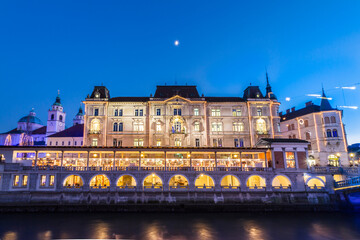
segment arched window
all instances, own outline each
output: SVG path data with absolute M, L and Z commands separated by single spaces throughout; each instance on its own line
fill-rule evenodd
M 308 120 L 304 120 L 304 124 L 306 128 L 307 127 L 309 126 Z
M 182 175 L 176 175 L 172 177 L 169 182 L 169 187 L 172 188 L 187 188 L 189 185 L 188 181 L 186 177 Z
M 118 131 L 118 123 L 115 122 L 113 125 L 113 131 Z
M 123 122 L 120 122 L 118 125 L 118 131 L 123 131 Z
M 51 114 L 51 120 L 54 120 L 54 114 Z
M 288 129 L 288 131 L 291 131 L 291 125 L 289 125 L 291 124 L 287 125 Z
M 69 176 L 64 180 L 63 185 L 64 187 L 71 188 L 79 188 L 83 186 L 83 182 L 80 176 L 78 175 L 71 175 Z
M 59 118 L 59 119 L 62 123 L 63 120 L 63 117 L 64 116 L 60 115 Z
M 330 122 L 330 121 L 329 117 L 325 117 L 324 120 L 325 124 L 329 124 Z
M 293 124 L 291 124 L 291 130 L 295 130 L 295 125 Z
M 133 176 L 128 175 L 124 175 L 119 178 L 117 183 L 117 187 L 122 188 L 132 188 L 136 187 L 136 181 Z
M 296 135 L 294 133 L 293 138 L 294 139 L 296 139 Z
M 336 119 L 335 116 L 331 116 L 331 120 L 330 118 L 331 122 L 332 123 L 336 123 Z
M 162 188 L 163 184 L 162 180 L 161 179 L 158 175 L 154 174 L 151 174 L 149 175 L 144 179 L 143 183 L 143 187 L 146 188 Z
M 90 127 L 91 132 L 95 133 L 100 132 L 100 120 L 96 119 L 93 119 L 91 122 L 91 127 L 90 125 L 91 129 Z
M 326 133 L 326 137 L 332 137 L 332 134 L 330 129 L 327 129 Z
M 305 135 L 306 140 L 310 140 L 311 134 L 310 136 L 310 132 L 306 132 Z
M 204 174 L 200 174 L 197 178 L 195 182 L 195 187 L 198 188 L 204 189 L 208 188 L 212 188 L 214 187 L 214 183 L 213 179 L 209 176 Z
M 289 135 L 289 139 L 292 139 L 292 137 L 293 136 Z
M 11 146 L 12 145 L 12 141 L 11 136 L 9 133 L 7 137 L 6 137 L 4 145 L 7 146 Z
M 105 175 L 97 175 L 93 177 L 90 182 L 90 187 L 93 188 L 106 188 L 110 187 L 110 182 L 107 176 Z
M 261 134 L 265 134 L 267 133 L 266 124 L 265 120 L 260 118 L 260 120 L 259 118 L 256 122 L 256 131 Z
M 332 134 L 333 132 L 333 137 L 338 137 L 338 134 L 337 129 L 333 129 Z

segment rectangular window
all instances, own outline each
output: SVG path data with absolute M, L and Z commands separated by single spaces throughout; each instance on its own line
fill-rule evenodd
M 71 145 L 71 141 L 68 141 L 68 145 L 70 146 Z
M 143 139 L 134 139 L 134 146 L 143 146 Z
M 200 147 L 200 140 L 201 139 L 197 138 L 195 140 L 195 145 L 196 147 Z
M 113 139 L 113 146 L 116 147 L 117 145 L 117 139 Z
M 135 116 L 138 116 L 139 114 L 139 110 L 137 109 L 135 109 Z
M 194 108 L 194 116 L 199 116 L 199 109 L 198 108 Z
M 139 146 L 144 146 L 144 142 L 143 139 L 139 139 Z
M 239 139 L 234 139 L 234 147 L 239 147 Z
M 297 167 L 295 165 L 295 153 L 293 152 L 285 152 L 286 160 L 286 164 L 287 166 L 285 167 L 289 168 L 293 168 Z
M 123 131 L 123 123 L 121 121 L 118 126 L 118 130 L 121 131 Z
M 27 186 L 28 182 L 28 176 L 27 175 L 23 175 L 22 184 L 22 186 Z
M 52 145 L 52 141 L 50 141 L 49 143 L 50 147 Z
M 58 141 L 56 141 L 55 143 L 56 147 L 58 145 Z
M 232 115 L 235 116 L 241 116 L 241 110 L 239 109 L 233 109 L 232 111 Z
M 157 146 L 161 146 L 161 140 L 157 140 L 156 145 Z
M 119 110 L 115 109 L 114 114 L 114 116 L 118 116 L 118 111 Z
M 83 145 L 83 141 L 81 141 L 81 147 Z
M 122 140 L 119 140 L 118 143 L 118 147 L 122 147 Z
M 262 110 L 263 109 L 259 108 L 257 110 L 257 116 L 262 116 Z
M 139 139 L 134 139 L 134 146 L 139 146 Z
M 181 109 L 180 108 L 176 108 L 175 110 L 174 108 L 174 115 L 177 116 L 175 115 L 181 116 Z
M 15 175 L 14 178 L 13 182 L 13 186 L 19 186 L 20 176 L 19 175 Z
M 64 146 L 64 141 L 62 141 L 62 146 Z
M 158 122 L 156 124 L 156 131 L 159 132 L 161 131 L 161 124 L 162 123 Z
M 92 146 L 98 146 L 98 139 L 92 139 Z
M 212 123 L 212 131 L 215 132 L 222 131 L 222 123 L 218 123 L 214 122 L 216 123 Z
M 181 139 L 177 138 L 175 140 L 175 146 L 181 146 Z
M 194 131 L 199 132 L 200 130 L 200 123 L 199 122 L 195 122 L 194 127 Z
M 77 141 L 75 141 L 74 143 L 75 147 L 77 145 Z
M 55 176 L 53 175 L 48 176 L 50 177 L 49 180 L 49 186 L 54 186 L 54 184 Z
M 211 116 L 221 116 L 221 114 L 220 109 L 212 109 L 211 112 Z
M 40 186 L 45 186 L 46 184 L 46 175 L 41 175 L 40 180 Z
M 239 140 L 240 147 L 244 147 L 244 142 L 242 138 L 240 139 Z
M 123 116 L 123 110 L 121 109 L 119 109 L 119 114 L 117 115 L 122 116 Z
M 100 109 L 96 108 L 94 110 L 94 116 L 98 116 L 99 114 L 99 110 Z
M 144 124 L 142 123 L 134 123 L 134 131 L 144 131 Z
M 156 114 L 157 116 L 161 116 L 161 109 L 159 108 L 157 109 L 156 110 Z
M 140 109 L 139 112 L 139 116 L 143 116 L 143 109 Z
M 238 132 L 244 131 L 243 130 L 243 124 L 241 123 L 235 122 L 237 123 L 233 123 L 233 131 Z
M 222 139 L 219 138 L 218 141 L 218 146 L 221 147 L 222 147 Z

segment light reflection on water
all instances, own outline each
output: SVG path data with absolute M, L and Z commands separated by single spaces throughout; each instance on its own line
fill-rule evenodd
M 193 239 L 206 240 L 231 239 L 247 239 L 254 240 L 263 239 L 267 240 L 280 239 L 360 239 L 360 215 L 313 213 L 252 214 L 236 213 L 231 214 L 219 213 L 197 214 L 165 213 L 63 213 L 42 214 L 38 213 L 15 213 L 13 214 L 0 214 L 0 240 L 7 240 L 36 239 L 42 240 L 76 238 L 81 239 L 109 239 L 117 237 L 119 239 L 137 239 L 156 240 L 160 239 L 183 240 Z

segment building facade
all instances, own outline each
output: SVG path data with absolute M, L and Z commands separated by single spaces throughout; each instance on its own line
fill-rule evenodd
M 84 101 L 85 107 L 84 146 L 120 146 L 127 147 L 131 146 L 158 147 L 166 146 L 177 147 L 253 147 L 260 138 L 272 138 L 281 136 L 280 129 L 279 104 L 268 83 L 265 97 L 258 86 L 250 86 L 244 90 L 243 97 L 212 97 L 200 96 L 195 86 L 158 86 L 154 95 L 149 97 L 117 97 L 111 98 L 109 90 L 103 86 L 96 86 L 90 96 Z
M 309 165 L 319 165 L 324 166 L 328 165 L 335 166 L 347 166 L 350 164 L 348 158 L 346 137 L 344 127 L 342 120 L 342 111 L 334 108 L 330 104 L 323 90 L 320 105 L 316 105 L 311 102 L 306 103 L 306 107 L 298 110 L 293 109 L 287 110 L 285 114 L 280 114 L 281 120 L 281 131 L 284 138 L 293 138 L 307 140 L 309 143 L 308 149 L 309 153 Z

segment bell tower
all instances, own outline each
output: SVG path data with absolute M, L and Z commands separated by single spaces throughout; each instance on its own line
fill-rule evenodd
M 48 111 L 47 129 L 46 136 L 52 135 L 53 134 L 64 130 L 65 128 L 65 120 L 66 114 L 63 110 L 63 106 L 61 104 L 60 93 L 58 90 L 58 94 L 54 103 L 51 108 Z

